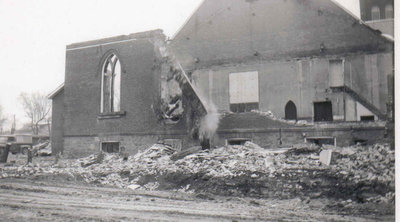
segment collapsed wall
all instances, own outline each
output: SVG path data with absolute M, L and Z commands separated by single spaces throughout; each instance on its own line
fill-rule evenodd
M 173 54 L 169 52 L 167 45 L 164 41 L 155 41 L 155 45 L 161 57 L 161 70 L 160 93 L 160 97 L 155 108 L 154 109 L 159 120 L 165 124 L 174 124 L 184 119 L 190 137 L 195 140 L 199 140 L 203 148 L 208 148 L 211 146 L 210 141 L 214 135 L 218 126 L 219 118 L 215 108 L 210 101 L 206 101 L 205 99 L 191 82 L 189 77 L 179 62 Z

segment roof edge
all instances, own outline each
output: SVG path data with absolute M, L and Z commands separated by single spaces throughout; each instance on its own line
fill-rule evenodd
M 175 38 L 182 30 L 187 24 L 194 15 L 200 8 L 205 2 L 207 0 L 202 0 L 199 4 L 193 11 L 190 15 L 180 27 L 174 34 L 171 38 L 170 40 L 173 41 Z
M 128 35 L 122 35 L 99 39 L 80 42 L 70 44 L 66 46 L 66 49 L 73 49 L 83 47 L 91 46 L 101 44 L 130 40 L 139 39 L 151 38 L 157 36 L 165 36 L 162 29 L 154 29 L 156 30 L 151 30 L 142 32 L 132 33 Z
M 354 18 L 359 21 L 362 21 L 361 18 L 360 18 L 357 16 L 351 11 L 338 2 L 339 1 L 333 0 L 329 0 L 339 7 L 345 11 L 349 14 Z
M 391 38 L 384 35 L 378 30 L 374 29 L 367 24 L 368 23 L 362 20 L 362 19 L 357 17 L 354 13 L 349 10 L 335 0 L 330 0 L 330 1 L 343 10 L 350 15 L 359 22 L 359 24 L 365 27 L 371 31 L 376 35 L 382 38 L 390 43 L 392 43 L 394 42 L 394 38 Z
M 60 85 L 46 97 L 49 99 L 52 99 L 60 93 L 64 88 L 64 83 L 63 83 Z

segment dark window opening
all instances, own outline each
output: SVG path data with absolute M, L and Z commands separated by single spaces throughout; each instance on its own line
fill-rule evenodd
M 250 141 L 250 139 L 228 139 L 227 142 L 228 145 L 243 145 L 248 141 Z
M 359 144 L 360 145 L 367 145 L 368 140 L 367 142 L 367 140 L 359 139 L 355 139 L 354 142 L 355 145 Z
M 118 153 L 119 151 L 119 142 L 103 142 L 101 145 L 102 150 L 103 152 L 112 153 Z
M 375 119 L 376 118 L 372 115 L 367 115 L 369 116 L 360 116 L 360 120 L 363 121 L 374 121 Z
M 8 142 L 16 142 L 16 141 L 15 137 L 8 137 L 7 143 Z
M 211 143 L 210 139 L 206 138 L 205 138 L 201 140 L 200 143 L 201 146 L 203 150 L 210 149 L 211 147 Z
M 253 110 L 258 110 L 259 108 L 259 104 L 257 103 L 242 103 L 238 104 L 230 104 L 230 110 L 233 112 L 238 113 L 245 112 L 249 112 Z
M 310 142 L 315 144 L 321 146 L 325 144 L 326 145 L 335 145 L 335 141 L 334 138 L 307 138 L 307 142 Z
M 295 105 L 292 101 L 290 101 L 286 104 L 285 109 L 285 119 L 288 120 L 296 120 L 297 122 L 297 109 Z
M 329 101 L 325 101 L 327 102 L 314 102 L 314 120 L 315 122 L 326 121 L 333 121 L 332 108 L 332 103 Z

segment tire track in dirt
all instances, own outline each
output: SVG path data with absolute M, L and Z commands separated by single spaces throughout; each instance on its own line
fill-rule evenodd
M 216 197 L 214 201 L 195 198 L 195 195 L 169 192 L 135 191 L 114 188 L 96 187 L 89 185 L 77 185 L 49 182 L 40 182 L 10 179 L 8 180 L 0 180 L 0 220 L 7 221 L 89 221 L 118 221 L 122 220 L 131 221 L 240 221 L 369 221 L 364 218 L 327 214 L 319 208 L 313 209 L 298 200 L 282 200 Z

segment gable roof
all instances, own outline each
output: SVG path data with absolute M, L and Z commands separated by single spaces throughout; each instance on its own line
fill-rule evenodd
M 229 61 L 241 61 L 245 58 L 259 57 L 263 59 L 288 58 L 320 55 L 323 47 L 325 54 L 334 54 L 364 51 L 379 51 L 391 49 L 392 42 L 381 36 L 379 32 L 372 29 L 337 3 L 331 0 L 205 0 L 193 15 L 176 35 L 169 45 L 185 68 L 196 66 L 217 64 Z

